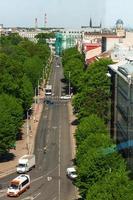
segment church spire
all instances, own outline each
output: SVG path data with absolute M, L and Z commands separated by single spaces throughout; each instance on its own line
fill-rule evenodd
M 100 28 L 102 28 L 102 22 L 100 20 Z
M 90 28 L 92 28 L 92 19 L 90 17 Z

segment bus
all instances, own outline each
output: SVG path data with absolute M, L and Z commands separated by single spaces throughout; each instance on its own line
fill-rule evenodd
M 45 92 L 46 97 L 47 96 L 51 96 L 52 94 L 52 85 L 46 85 Z

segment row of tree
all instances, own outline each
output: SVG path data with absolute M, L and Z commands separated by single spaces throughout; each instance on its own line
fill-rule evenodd
M 0 106 L 0 155 L 8 151 L 12 147 L 16 140 L 16 136 L 20 129 L 22 124 L 22 121 L 25 115 L 28 108 L 31 107 L 32 101 L 33 101 L 34 91 L 37 86 L 38 82 L 42 76 L 44 70 L 49 58 L 50 54 L 50 50 L 47 44 L 40 42 L 36 44 L 26 39 L 21 38 L 18 34 L 12 34 L 8 36 L 1 36 L 0 57 Z
M 75 137 L 76 137 L 77 149 L 75 162 L 77 169 L 78 177 L 75 183 L 79 189 L 80 194 L 83 200 L 115 200 L 122 200 L 129 199 L 129 200 L 133 198 L 133 194 L 132 190 L 133 182 L 128 178 L 128 174 L 125 161 L 124 160 L 119 153 L 115 151 L 113 142 L 110 137 L 107 129 L 107 125 L 110 118 L 109 114 L 110 100 L 110 81 L 106 74 L 108 70 L 108 64 L 112 63 L 112 61 L 108 59 L 101 59 L 97 61 L 90 65 L 86 69 L 83 63 L 83 56 L 74 48 L 63 51 L 63 64 L 65 77 L 68 82 L 68 70 L 71 74 L 71 84 L 73 85 L 75 94 L 73 100 L 73 104 L 74 110 L 78 118 L 79 123 L 76 130 Z

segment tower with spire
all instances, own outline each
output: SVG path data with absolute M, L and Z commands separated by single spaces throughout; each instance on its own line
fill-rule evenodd
M 89 25 L 91 29 L 92 27 L 92 18 L 90 18 L 90 24 Z

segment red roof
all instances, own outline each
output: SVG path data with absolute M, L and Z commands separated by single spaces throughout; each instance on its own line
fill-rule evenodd
M 97 48 L 102 46 L 98 43 L 83 43 L 83 50 L 85 51 L 87 51 Z

